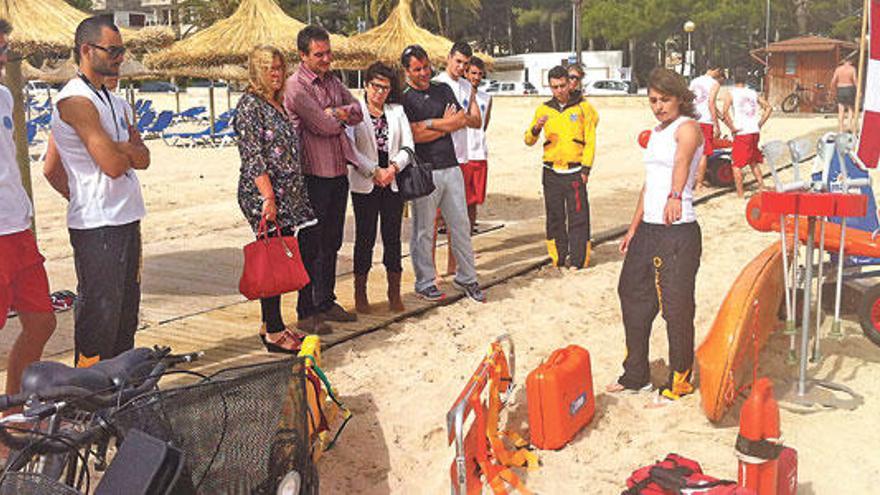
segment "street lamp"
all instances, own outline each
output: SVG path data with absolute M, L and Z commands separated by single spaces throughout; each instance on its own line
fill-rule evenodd
M 687 34 L 687 51 L 685 56 L 687 67 L 687 76 L 691 76 L 693 71 L 693 66 L 694 62 L 693 58 L 692 45 L 691 43 L 692 39 L 692 34 L 696 28 L 696 24 L 692 21 L 688 20 L 683 24 L 683 29 Z

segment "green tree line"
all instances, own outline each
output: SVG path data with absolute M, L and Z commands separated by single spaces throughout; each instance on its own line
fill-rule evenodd
M 687 20 L 697 25 L 691 39 L 699 66 L 713 59 L 726 65 L 748 63 L 749 50 L 763 46 L 766 38 L 773 41 L 798 35 L 815 34 L 854 41 L 859 35 L 862 0 L 770 0 L 770 30 L 766 29 L 768 0 L 581 0 L 583 49 L 624 50 L 626 65 L 634 66 L 639 74 L 664 61 L 668 51 L 683 51 L 686 37 L 682 27 Z M 573 0 L 412 0 L 414 14 L 420 25 L 433 32 L 474 43 L 480 50 L 498 56 L 519 53 L 545 51 L 570 51 L 574 45 L 572 38 Z M 350 35 L 381 23 L 400 0 L 278 0 L 283 10 L 304 22 L 311 11 L 312 20 L 335 32 Z M 181 9 L 186 9 L 197 24 L 205 26 L 231 14 L 240 0 L 178 0 Z M 66 0 L 79 7 L 86 7 L 90 0 Z

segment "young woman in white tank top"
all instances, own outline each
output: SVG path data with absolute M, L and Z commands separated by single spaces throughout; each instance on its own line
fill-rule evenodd
M 666 321 L 669 341 L 669 381 L 660 388 L 660 398 L 675 400 L 694 391 L 691 381 L 694 352 L 694 287 L 701 254 L 701 236 L 693 206 L 693 192 L 696 170 L 700 160 L 704 137 L 695 119 L 694 96 L 683 77 L 666 69 L 655 69 L 650 76 L 648 95 L 653 113 L 660 123 L 652 132 L 644 156 L 646 179 L 629 229 L 619 248 L 625 257 L 618 288 L 626 337 L 627 355 L 623 364 L 624 372 L 617 381 L 605 388 L 609 392 L 651 390 L 648 344 L 653 321 L 659 312 Z

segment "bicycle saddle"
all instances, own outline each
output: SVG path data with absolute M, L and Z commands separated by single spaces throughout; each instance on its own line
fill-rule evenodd
M 39 393 L 53 387 L 73 386 L 96 392 L 114 389 L 114 384 L 105 374 L 91 368 L 72 368 L 64 364 L 50 361 L 35 362 L 28 366 L 23 373 L 21 390 L 23 393 L 40 395 Z
M 146 348 L 135 348 L 127 351 L 113 358 L 99 362 L 89 368 L 74 368 L 61 363 L 45 361 L 33 363 L 27 367 L 22 376 L 22 392 L 38 394 L 42 390 L 49 387 L 74 386 L 96 392 L 110 390 L 126 384 L 136 384 L 151 371 L 156 361 L 153 351 Z

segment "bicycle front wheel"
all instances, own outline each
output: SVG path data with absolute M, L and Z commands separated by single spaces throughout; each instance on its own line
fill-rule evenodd
M 782 108 L 783 112 L 787 113 L 791 113 L 797 111 L 800 102 L 800 98 L 798 94 L 792 93 L 785 98 L 782 103 Z

